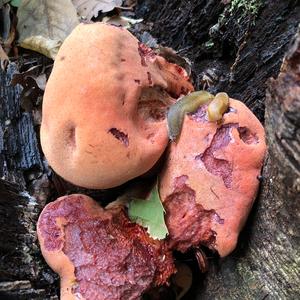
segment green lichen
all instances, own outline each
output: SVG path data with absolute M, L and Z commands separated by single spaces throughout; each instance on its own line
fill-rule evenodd
M 258 13 L 263 4 L 264 1 L 262 0 L 232 0 L 230 3 L 229 12 L 232 13 L 237 10 L 241 10 L 243 16 L 244 15 L 249 15 L 256 16 Z
M 215 45 L 213 40 L 211 39 L 207 41 L 204 45 L 205 48 L 208 49 L 212 49 Z
M 264 4 L 266 0 L 231 0 L 225 8 L 222 14 L 220 14 L 218 21 L 219 26 L 226 24 L 227 20 L 234 15 L 237 16 L 237 23 L 239 23 L 246 17 L 250 17 L 250 21 L 253 26 L 255 24 L 255 20 L 260 10 Z
M 239 25 L 245 21 L 251 25 L 255 25 L 255 22 L 258 15 L 265 3 L 265 0 L 234 0 L 223 2 L 227 5 L 225 5 L 223 12 L 218 16 L 218 21 L 215 25 L 210 28 L 209 33 L 211 39 L 208 43 L 204 45 L 208 50 L 212 40 L 214 43 L 214 36 L 217 36 L 220 29 L 229 22 L 233 20 Z

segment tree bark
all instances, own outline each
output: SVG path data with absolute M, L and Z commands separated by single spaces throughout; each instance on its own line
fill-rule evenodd
M 0 172 L 1 176 L 0 187 L 0 299 L 48 299 L 56 295 L 57 285 L 57 276 L 48 267 L 41 256 L 35 232 L 35 226 L 40 212 L 50 194 L 50 184 L 46 174 L 47 170 L 42 163 L 42 157 L 39 150 L 38 141 L 31 114 L 22 110 L 20 104 L 21 86 L 11 86 L 11 78 L 19 70 L 15 63 L 10 63 L 7 72 L 0 71 Z M 52 286 L 56 282 L 56 288 Z
M 210 270 L 205 276 L 195 273 L 193 289 L 183 299 L 300 299 L 299 288 L 299 241 L 300 233 L 298 228 L 300 209 L 299 199 L 300 183 L 299 151 L 300 135 L 300 49 L 299 34 L 293 45 L 289 44 L 296 32 L 300 16 L 300 5 L 298 1 L 192 0 L 188 1 L 172 0 L 139 0 L 136 10 L 138 17 L 144 18 L 143 25 L 136 25 L 135 32 L 140 38 L 147 40 L 145 30 L 149 32 L 162 44 L 173 48 L 191 60 L 195 85 L 199 89 L 207 86 L 211 92 L 226 91 L 232 97 L 243 100 L 265 124 L 269 150 L 264 169 L 261 192 L 243 232 L 236 251 L 227 258 L 221 260 L 216 258 L 210 259 Z M 18 71 L 18 64 L 11 63 L 6 73 L 0 70 L 0 176 L 0 285 L 0 299 L 58 299 L 58 278 L 46 265 L 40 253 L 35 233 L 35 226 L 39 213 L 47 201 L 57 195 L 68 192 L 64 184 L 60 187 L 60 180 L 49 181 L 49 170 L 43 160 L 39 145 L 38 128 L 34 123 L 32 114 L 21 109 L 20 100 L 21 86 L 12 87 L 10 83 L 13 74 Z M 285 54 L 290 48 L 278 79 L 268 81 L 267 97 L 265 98 L 268 77 L 277 77 Z M 120 191 L 108 194 L 113 199 Z M 246 2 L 256 3 L 247 7 Z

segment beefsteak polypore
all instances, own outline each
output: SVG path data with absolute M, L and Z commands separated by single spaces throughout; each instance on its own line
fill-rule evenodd
M 160 178 L 159 192 L 166 211 L 166 223 L 170 233 L 169 240 L 170 247 L 184 252 L 190 248 L 204 245 L 218 251 L 221 256 L 226 256 L 235 248 L 238 236 L 247 218 L 258 190 L 260 173 L 266 149 L 264 129 L 257 118 L 241 101 L 229 99 L 229 110 L 224 114 L 222 124 L 207 121 L 206 107 L 201 107 L 195 114 L 185 116 L 183 126 L 179 140 L 171 144 L 168 150 L 167 161 Z
M 73 300 L 77 299 L 88 300 L 135 300 L 139 299 L 144 292 L 151 287 L 164 284 L 175 270 L 172 255 L 163 241 L 153 240 L 148 234 L 145 229 L 138 225 L 129 221 L 121 207 L 114 207 L 110 209 L 103 209 L 92 199 L 83 195 L 76 194 L 62 197 L 47 205 L 43 210 L 38 220 L 37 231 L 42 253 L 49 266 L 61 276 L 61 300 Z
M 149 48 L 142 44 L 127 30 L 101 23 L 78 25 L 63 43 L 57 55 L 52 72 L 46 86 L 43 102 L 43 115 L 41 127 L 41 143 L 43 151 L 50 165 L 60 176 L 74 184 L 82 187 L 103 189 L 117 186 L 148 171 L 157 161 L 164 151 L 168 143 L 168 137 L 165 117 L 167 108 L 181 96 L 194 89 L 184 69 L 174 64 L 167 62 L 164 58 L 157 55 Z

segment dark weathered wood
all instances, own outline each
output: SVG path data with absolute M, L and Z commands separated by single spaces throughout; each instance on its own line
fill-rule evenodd
M 35 223 L 42 206 L 37 201 L 37 200 L 22 190 L 20 186 L 0 180 L 0 254 L 0 299 L 13 299 L 13 296 L 19 299 L 45 299 L 51 295 L 55 295 L 55 287 L 50 286 L 55 282 L 57 277 L 49 270 L 41 258 L 35 232 Z
M 22 111 L 20 104 L 20 94 L 22 90 L 20 86 L 13 87 L 10 83 L 13 75 L 17 70 L 17 65 L 12 63 L 8 68 L 7 72 L 0 71 L 0 175 L 2 179 L 0 179 L 0 299 L 45 299 L 56 295 L 57 284 L 53 288 L 53 284 L 58 277 L 48 268 L 40 254 L 35 231 L 35 225 L 39 214 L 45 203 L 45 198 L 49 197 L 49 185 L 48 180 L 43 173 L 47 171 L 43 165 L 39 150 L 37 137 L 34 128 L 32 117 L 30 113 Z M 35 189 L 39 186 L 38 191 Z
M 22 111 L 20 103 L 20 94 L 22 90 L 21 86 L 11 87 L 11 81 L 13 74 L 17 72 L 17 65 L 13 63 L 8 66 L 7 72 L 0 71 L 0 103 L 1 107 L 0 114 L 1 130 L 0 137 L 2 148 L 0 154 L 0 176 L 3 177 L 12 182 L 16 182 L 25 188 L 26 184 L 26 179 L 23 172 L 34 169 L 39 170 L 43 170 L 43 166 L 40 155 L 38 145 L 36 134 L 34 128 L 32 117 L 30 113 Z

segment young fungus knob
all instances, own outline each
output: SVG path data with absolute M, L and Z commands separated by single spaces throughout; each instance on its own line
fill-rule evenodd
M 165 117 L 168 107 L 181 96 L 193 90 L 186 72 L 180 67 L 167 61 L 142 44 L 130 33 L 124 29 L 100 23 L 78 25 L 64 42 L 59 51 L 55 61 L 54 66 L 46 87 L 43 103 L 43 115 L 41 129 L 41 146 L 50 165 L 60 176 L 78 186 L 103 189 L 117 186 L 148 171 L 157 161 L 164 151 L 168 143 L 168 137 Z

